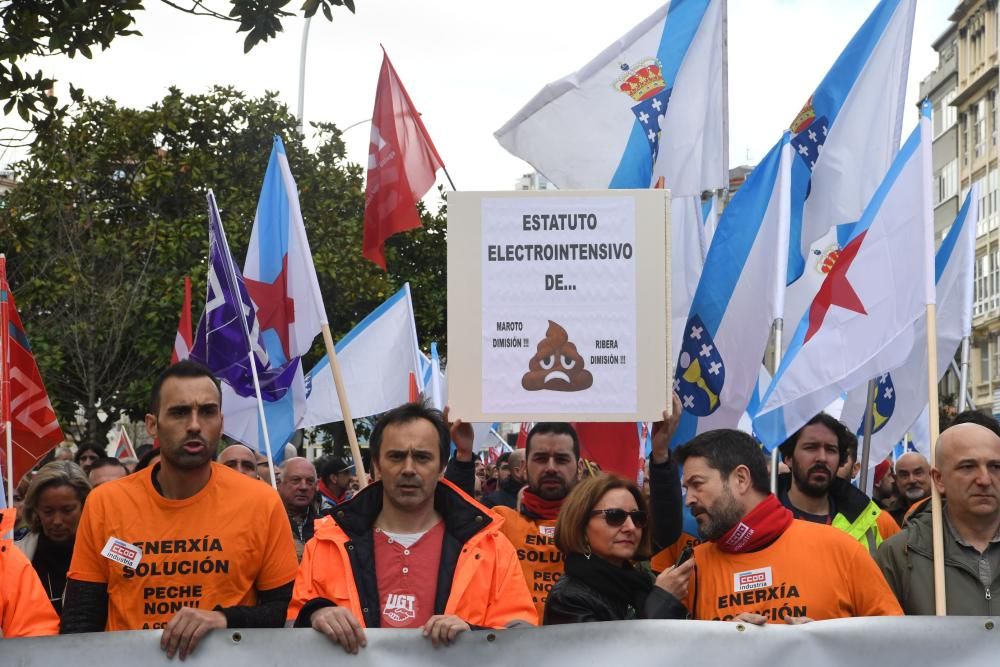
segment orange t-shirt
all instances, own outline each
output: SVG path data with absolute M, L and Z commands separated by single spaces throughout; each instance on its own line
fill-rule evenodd
M 770 546 L 755 552 L 730 554 L 720 551 L 715 543 L 703 543 L 695 548 L 696 574 L 685 603 L 695 620 L 729 620 L 744 611 L 766 616 L 770 623 L 783 623 L 787 616 L 806 617 L 816 620 L 851 617 L 902 615 L 902 610 L 875 562 L 858 542 L 835 527 L 795 519 L 789 528 Z
M 210 482 L 194 496 L 183 500 L 168 500 L 152 487 L 152 468 L 97 487 L 88 497 L 80 522 L 68 579 L 107 584 L 109 601 L 106 631 L 162 628 L 184 605 L 210 611 L 215 607 L 255 605 L 256 591 L 273 589 L 293 582 L 298 565 L 287 516 L 277 493 L 263 483 L 251 479 L 213 462 Z M 111 536 L 139 548 L 143 555 L 134 570 L 101 554 Z
M 563 554 L 556 548 L 554 536 L 556 520 L 530 520 L 516 510 L 498 505 L 491 510 L 504 519 L 500 530 L 514 546 L 527 584 L 540 619 L 544 616 L 545 603 L 549 592 L 564 572 Z
M 883 541 L 900 532 L 901 528 L 894 518 L 889 513 L 884 510 L 882 510 L 876 520 L 877 527 Z

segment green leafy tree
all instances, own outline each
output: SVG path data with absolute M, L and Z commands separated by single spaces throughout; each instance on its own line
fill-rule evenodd
M 143 0 L 17 0 L 0 3 L 0 98 L 5 115 L 15 111 L 26 122 L 30 122 L 37 131 L 44 132 L 53 122 L 66 114 L 68 107 L 50 94 L 54 81 L 41 70 L 30 72 L 24 70 L 25 60 L 30 57 L 63 55 L 72 58 L 79 55 L 89 59 L 95 50 L 107 50 L 115 39 L 140 34 L 134 27 L 137 13 L 144 10 Z M 258 44 L 276 36 L 283 28 L 281 20 L 294 14 L 286 10 L 290 0 L 158 0 L 162 3 L 182 12 L 218 21 L 231 22 L 238 33 L 245 33 L 243 48 L 246 53 Z M 320 10 L 327 19 L 332 21 L 332 6 L 342 6 L 354 13 L 354 0 L 306 0 L 300 9 L 305 17 L 311 17 Z M 84 93 L 70 85 L 70 95 L 73 102 L 81 102 Z
M 361 166 L 346 161 L 339 131 L 332 125 L 318 126 L 318 147 L 305 150 L 294 118 L 273 94 L 251 99 L 230 88 L 216 88 L 207 94 L 186 96 L 174 89 L 161 101 L 144 110 L 126 109 L 109 100 L 83 102 L 78 111 L 36 142 L 28 159 L 15 166 L 18 186 L 0 199 L 0 251 L 7 252 L 9 279 L 50 395 L 64 426 L 82 407 L 85 421 L 76 439 L 98 441 L 121 412 L 136 419 L 145 413 L 151 381 L 169 359 L 181 306 L 183 276 L 191 275 L 196 295 L 204 295 L 207 247 L 206 191 L 214 189 L 234 255 L 240 262 L 245 255 L 260 189 L 274 134 L 281 134 L 300 192 L 300 202 L 334 339 L 346 332 L 407 280 L 413 285 L 421 340 L 445 339 L 445 213 L 423 214 L 424 228 L 394 237 L 387 247 L 388 274 L 361 257 L 364 198 Z M 307 369 L 323 352 L 319 337 L 306 365 Z M 198 317 L 204 297 L 195 296 L 194 317 Z M 103 423 L 97 418 L 100 409 L 112 418 Z

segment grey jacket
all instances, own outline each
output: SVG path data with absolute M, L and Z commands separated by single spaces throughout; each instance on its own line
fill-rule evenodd
M 924 507 L 910 518 L 906 528 L 883 543 L 877 553 L 876 560 L 906 615 L 933 615 L 935 611 L 932 548 L 931 503 L 926 503 Z M 992 573 L 993 579 L 989 587 L 984 587 L 977 573 L 961 559 L 961 548 L 946 525 L 944 531 L 945 578 L 947 614 L 981 616 L 1000 615 L 1000 571 Z

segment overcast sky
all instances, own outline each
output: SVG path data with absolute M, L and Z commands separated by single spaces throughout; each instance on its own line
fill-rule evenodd
M 656 0 L 637 0 L 616 3 L 605 0 L 356 0 L 357 14 L 336 10 L 332 24 L 320 16 L 312 21 L 308 44 L 305 121 L 330 121 L 343 128 L 370 117 L 381 58 L 380 43 L 384 45 L 459 189 L 508 190 L 530 166 L 504 151 L 492 135 L 545 84 L 575 71 L 662 4 Z M 60 80 L 58 91 L 64 94 L 70 81 L 94 97 L 108 96 L 127 106 L 144 107 L 160 99 L 171 84 L 188 93 L 204 92 L 213 84 L 231 85 L 252 95 L 275 90 L 293 111 L 297 108 L 299 59 L 303 18 L 286 18 L 284 34 L 244 55 L 233 24 L 183 14 L 153 0 L 137 21 L 142 37 L 117 38 L 109 50 L 87 59 L 37 61 Z M 875 5 L 875 0 L 729 0 L 730 165 L 756 162 L 786 128 L 839 53 Z M 919 81 L 935 68 L 936 56 L 930 45 L 946 28 L 956 0 L 918 0 L 907 97 L 911 105 L 902 133 L 905 138 L 915 122 Z M 370 125 L 363 123 L 345 133 L 349 160 L 366 164 Z M 24 155 L 24 150 L 7 149 L 0 158 L 0 167 Z

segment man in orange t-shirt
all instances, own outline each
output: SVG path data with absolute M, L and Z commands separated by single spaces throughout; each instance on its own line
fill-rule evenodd
M 160 441 L 161 463 L 100 487 L 88 497 L 78 530 L 73 557 L 68 574 L 62 625 L 62 633 L 162 628 L 161 646 L 171 658 L 178 650 L 183 660 L 210 629 L 232 627 L 282 627 L 298 563 L 280 497 L 270 488 L 211 461 L 222 432 L 221 396 L 216 380 L 206 368 L 186 360 L 168 368 L 153 386 L 151 413 L 146 416 L 147 432 Z
M 867 551 L 854 539 L 833 527 L 795 519 L 770 491 L 765 458 L 757 442 L 744 432 L 722 429 L 701 434 L 677 450 L 676 455 L 683 468 L 683 483 L 687 490 L 686 501 L 706 542 L 694 548 L 695 574 L 685 603 L 693 618 L 703 620 L 737 620 L 762 625 L 766 623 L 799 623 L 812 620 L 862 616 L 902 615 L 901 608 Z

